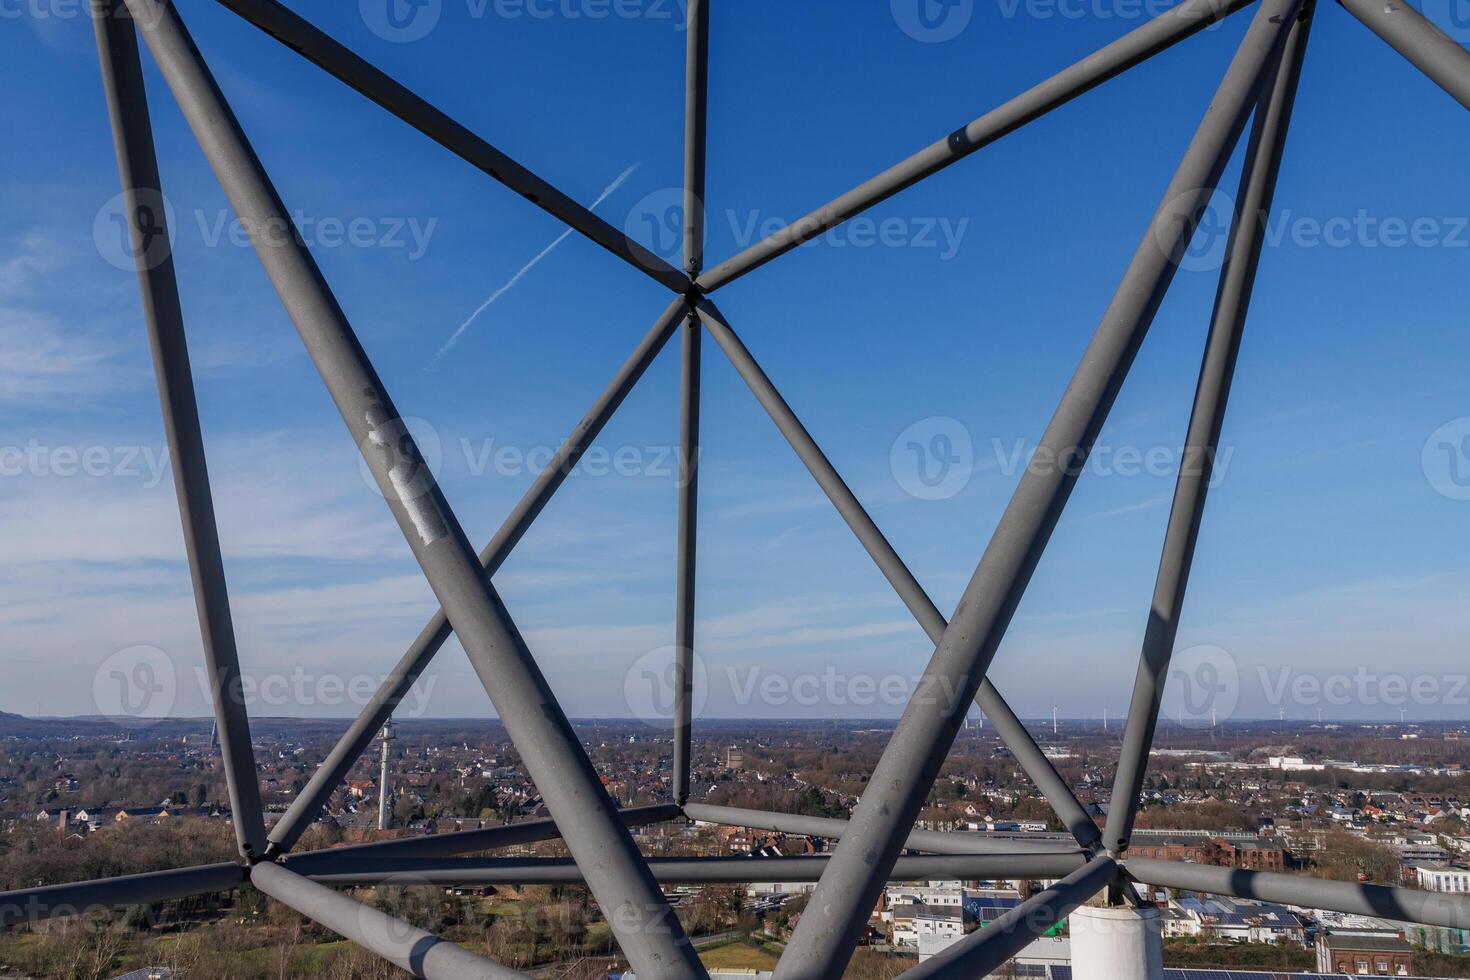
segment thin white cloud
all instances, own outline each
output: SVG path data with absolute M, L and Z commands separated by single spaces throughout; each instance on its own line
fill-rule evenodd
M 445 354 L 455 345 L 470 326 L 480 315 L 512 289 L 525 275 L 563 242 L 574 230 L 569 227 L 516 272 L 509 280 L 498 288 L 457 327 L 431 360 L 426 370 L 432 369 Z M 589 210 L 594 210 L 622 185 L 638 169 L 639 163 L 634 163 L 615 178 L 590 205 Z
M 176 501 L 160 436 L 138 439 L 113 437 L 94 441 L 43 441 L 3 447 L 5 475 L 0 491 L 0 540 L 5 540 L 8 563 L 100 561 L 119 563 L 182 559 L 184 554 Z M 216 439 L 209 446 L 212 481 L 222 547 L 227 558 L 383 559 L 407 554 L 384 501 L 359 474 L 351 443 L 340 439 L 309 439 L 295 433 L 247 439 Z M 92 468 L 84 471 L 79 460 L 91 460 Z
M 83 327 L 63 322 L 53 311 L 35 308 L 37 299 L 70 294 L 64 273 L 76 264 L 54 240 L 34 231 L 5 244 L 0 259 L 0 352 L 0 404 L 13 403 L 30 408 L 64 406 L 68 409 L 143 383 L 146 377 L 138 370 L 143 348 L 137 348 L 138 362 L 125 365 L 128 349 L 116 338 L 94 324 Z
M 1168 504 L 1172 499 L 1172 494 L 1157 494 L 1142 500 L 1095 512 L 1068 520 L 1067 524 L 1084 524 L 1140 512 L 1150 511 Z
M 94 332 L 88 335 L 64 333 L 52 316 L 22 309 L 0 307 L 0 349 L 6 352 L 0 360 L 0 403 L 22 403 L 32 407 L 76 398 L 91 399 L 114 390 L 131 378 L 128 373 L 118 370 L 116 363 L 121 353 L 117 345 Z
M 9 300 L 19 296 L 33 293 L 37 279 L 57 269 L 62 265 L 60 249 L 50 240 L 39 234 L 32 233 L 23 236 L 13 253 L 0 260 L 0 299 Z

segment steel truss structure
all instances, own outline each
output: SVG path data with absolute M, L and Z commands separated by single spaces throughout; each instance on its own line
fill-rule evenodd
M 674 297 L 482 552 L 475 553 L 192 39 L 172 0 L 90 0 L 214 702 L 240 861 L 0 894 L 0 924 L 227 890 L 245 882 L 418 976 L 439 980 L 522 975 L 332 890 L 332 885 L 584 882 L 601 907 L 626 958 L 643 980 L 707 977 L 660 887 L 662 883 L 810 879 L 818 887 L 775 972 L 779 980 L 840 977 L 885 880 L 932 876 L 1033 878 L 1055 882 L 999 921 L 904 974 L 908 977 L 982 977 L 1078 905 L 1105 891 L 1111 901 L 1137 901 L 1130 881 L 1455 927 L 1470 927 L 1470 897 L 1128 857 L 1128 846 L 1313 14 L 1314 0 L 1187 0 L 759 242 L 707 269 L 703 267 L 708 0 L 688 2 L 682 269 L 672 266 L 274 0 L 221 0 L 217 2 L 674 293 Z M 1039 445 L 1072 465 L 1024 474 L 951 620 L 946 621 L 710 297 L 716 290 L 1252 3 L 1253 19 Z M 137 42 L 140 33 L 236 212 L 442 607 L 279 821 L 265 828 Z M 850 821 L 734 809 L 689 801 L 701 336 L 707 329 L 932 641 L 936 650 Z M 1252 118 L 1245 159 L 1105 828 L 1099 830 L 985 674 L 1226 163 Z M 673 803 L 620 811 L 610 799 L 492 583 L 496 572 L 656 356 L 677 332 L 682 340 Z M 554 819 L 299 854 L 291 849 L 452 631 L 458 637 Z M 912 826 L 973 699 L 1074 837 L 1074 843 L 919 831 Z M 831 857 L 768 859 L 645 859 L 627 828 L 681 817 L 839 839 Z M 1470 55 L 1400 0 L 1342 0 L 1338 3 L 1469 109 Z M 559 837 L 572 859 L 468 858 L 456 856 Z

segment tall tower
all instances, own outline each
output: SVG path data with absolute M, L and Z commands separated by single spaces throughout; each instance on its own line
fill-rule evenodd
M 380 766 L 378 830 L 386 830 L 390 828 L 391 820 L 389 769 L 391 743 L 394 738 L 391 719 L 385 722 L 381 734 L 381 761 Z

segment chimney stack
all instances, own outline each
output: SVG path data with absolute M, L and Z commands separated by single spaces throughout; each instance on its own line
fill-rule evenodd
M 391 825 L 391 818 L 389 772 L 390 749 L 393 736 L 391 719 L 385 723 L 381 733 L 382 746 L 380 772 L 378 830 L 388 830 Z

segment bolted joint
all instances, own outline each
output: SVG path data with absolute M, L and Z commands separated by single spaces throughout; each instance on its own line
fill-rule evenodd
M 692 275 L 689 286 L 683 294 L 687 305 L 687 321 L 692 324 L 696 323 L 698 319 L 697 306 L 704 298 L 704 291 L 700 288 Z

